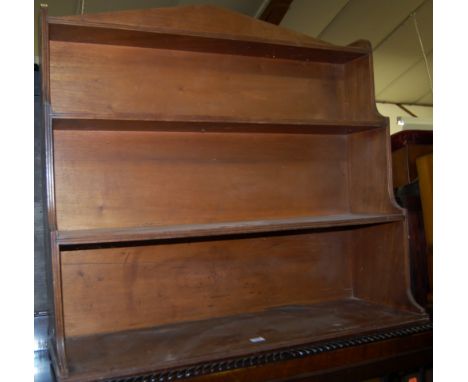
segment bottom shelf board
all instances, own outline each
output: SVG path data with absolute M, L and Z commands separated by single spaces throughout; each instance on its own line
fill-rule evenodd
M 146 329 L 115 333 L 72 338 L 66 340 L 66 345 L 70 375 L 84 374 L 127 375 L 133 372 L 144 372 L 189 365 L 201 362 L 223 359 L 331 339 L 336 339 L 351 335 L 363 334 L 372 331 L 400 326 L 425 320 L 425 316 L 418 314 L 401 311 L 351 298 L 313 304 L 276 307 L 261 312 L 245 314 L 194 322 L 187 322 Z

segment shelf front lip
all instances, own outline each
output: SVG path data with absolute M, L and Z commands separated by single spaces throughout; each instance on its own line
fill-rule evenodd
M 367 55 L 371 52 L 366 48 L 352 46 L 342 47 L 324 44 L 313 45 L 288 42 L 279 40 L 267 40 L 232 36 L 223 34 L 207 33 L 195 33 L 187 31 L 178 31 L 165 28 L 138 28 L 133 26 L 88 22 L 83 21 L 79 22 L 48 17 L 49 29 L 49 38 L 53 41 L 60 41 L 141 47 L 177 50 L 236 55 L 277 59 L 283 59 L 342 64 Z
M 305 230 L 362 225 L 400 221 L 404 219 L 404 214 L 356 215 L 338 215 L 318 218 L 314 217 L 252 221 L 183 225 L 125 228 L 57 231 L 56 240 L 59 245 L 72 245 L 129 242 L 175 239 L 213 237 L 218 236 L 262 233 Z
M 52 112 L 52 128 L 56 130 L 92 130 L 133 131 L 177 131 L 186 132 L 190 131 L 213 132 L 260 132 L 301 133 L 349 133 L 384 127 L 385 119 L 369 120 L 253 120 L 245 120 L 229 118 L 212 118 L 208 116 L 181 116 L 173 118 L 169 118 L 159 115 L 142 115 L 126 114 L 102 115 L 78 113 L 64 113 Z
M 398 325 L 386 326 L 378 326 L 357 334 L 345 334 L 341 336 L 333 337 L 325 337 L 312 341 L 307 340 L 293 341 L 288 344 L 280 344 L 265 348 L 256 352 L 235 352 L 228 357 L 222 358 L 215 358 L 207 362 L 205 357 L 188 359 L 183 362 L 169 363 L 163 367 L 154 367 L 137 368 L 139 367 L 117 369 L 113 370 L 112 376 L 105 377 L 106 380 L 115 378 L 122 379 L 139 376 L 150 373 L 167 372 L 176 372 L 187 368 L 194 367 L 206 364 L 217 364 L 221 362 L 227 362 L 241 358 L 248 358 L 256 354 L 262 354 L 286 352 L 290 351 L 293 352 L 302 347 L 314 346 L 323 347 L 329 343 L 351 340 L 352 341 L 357 339 L 380 334 L 391 333 L 387 338 L 376 341 L 371 341 L 344 347 L 345 348 L 370 344 L 375 344 L 379 342 L 397 340 L 403 336 L 393 335 L 393 333 L 409 328 L 414 328 L 428 326 L 428 328 L 415 333 L 407 334 L 407 336 L 412 335 L 427 335 L 428 332 L 432 333 L 432 321 L 426 317 L 405 322 Z M 88 374 L 82 372 L 64 379 L 68 381 L 78 382 L 83 380 L 88 381 L 94 381 L 95 378 L 102 378 L 102 373 L 98 372 L 92 372 Z M 309 354 L 305 356 L 319 355 L 323 353 L 340 350 L 343 348 L 333 349 L 324 348 L 327 350 L 313 354 Z M 214 374 L 217 371 L 211 371 L 202 375 Z M 232 368 L 226 370 L 235 370 L 244 366 Z M 281 358 L 271 362 L 283 361 Z M 303 357 L 291 357 L 294 359 Z M 261 363 L 258 365 L 263 365 L 266 363 Z

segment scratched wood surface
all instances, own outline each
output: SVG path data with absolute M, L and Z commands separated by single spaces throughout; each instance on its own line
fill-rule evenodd
M 356 333 L 418 321 L 420 317 L 416 315 L 355 299 L 340 299 L 332 301 L 319 303 L 312 305 L 291 305 L 266 309 L 255 314 L 246 313 L 212 320 L 169 325 L 135 332 L 123 332 L 85 337 L 70 338 L 67 342 L 71 362 L 70 367 L 75 372 L 97 373 L 116 367 L 115 359 L 119 359 L 118 368 L 122 370 L 149 365 L 153 365 L 157 368 L 195 363 L 203 360 L 218 359 L 224 354 L 238 355 L 258 352 L 322 339 L 343 337 L 352 333 Z M 258 337 L 262 337 L 265 341 L 258 341 Z M 256 337 L 258 342 L 252 342 Z

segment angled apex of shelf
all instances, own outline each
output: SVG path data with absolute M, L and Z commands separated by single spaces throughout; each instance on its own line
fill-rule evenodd
M 87 26 L 98 26 L 121 29 L 129 29 L 143 31 L 196 36 L 211 37 L 236 40 L 237 39 L 275 44 L 282 44 L 303 47 L 329 48 L 341 49 L 341 48 L 309 36 L 256 19 L 237 12 L 210 5 L 192 5 L 164 8 L 130 10 L 115 12 L 88 14 L 73 16 L 49 17 L 49 22 L 59 24 L 67 24 Z M 361 46 L 355 48 L 363 50 Z

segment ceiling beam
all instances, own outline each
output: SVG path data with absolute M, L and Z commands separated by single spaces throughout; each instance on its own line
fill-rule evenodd
M 413 117 L 417 117 L 417 115 L 412 112 L 407 108 L 400 103 L 396 103 L 395 105 Z
M 410 102 L 406 102 L 402 103 L 398 103 L 399 105 L 412 106 L 418 106 L 429 107 L 433 107 L 433 104 L 424 103 Z M 397 103 L 394 101 L 376 100 L 376 103 L 379 104 L 389 104 L 397 106 Z
M 279 25 L 287 12 L 293 0 L 270 0 L 268 4 L 263 11 L 259 18 L 261 20 L 268 22 L 272 24 Z

